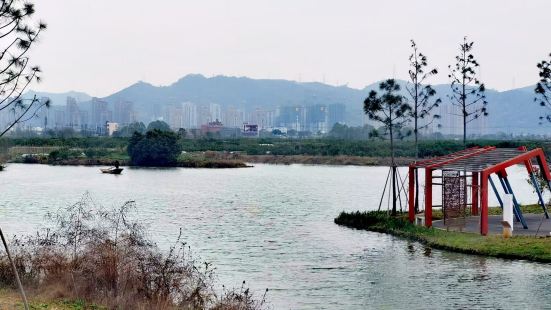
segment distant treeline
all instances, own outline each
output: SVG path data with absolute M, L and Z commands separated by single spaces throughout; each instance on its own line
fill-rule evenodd
M 239 139 L 189 139 L 181 138 L 177 141 L 185 152 L 197 152 L 210 151 L 242 153 L 249 155 L 299 155 L 322 156 L 359 156 L 382 157 L 390 156 L 389 142 L 377 139 L 373 139 L 365 141 L 328 138 L 318 139 L 291 139 L 269 138 L 249 139 L 245 138 Z M 89 137 L 85 138 L 69 138 L 65 139 L 55 138 L 0 139 L 0 149 L 5 150 L 12 146 L 57 146 L 66 148 L 93 149 L 114 149 L 125 150 L 129 143 L 129 138 L 121 137 Z M 451 140 L 420 140 L 420 157 L 427 157 L 443 155 L 463 149 L 461 141 Z M 486 146 L 491 145 L 499 147 L 511 147 L 526 146 L 530 148 L 542 147 L 547 154 L 551 156 L 551 143 L 539 140 L 516 140 L 512 141 L 492 140 L 471 140 L 468 146 Z M 414 157 L 414 141 L 404 140 L 397 143 L 395 152 L 398 157 Z

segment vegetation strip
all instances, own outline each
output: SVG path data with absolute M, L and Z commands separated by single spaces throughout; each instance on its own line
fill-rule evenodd
M 551 263 L 551 238 L 543 237 L 515 236 L 509 239 L 504 239 L 501 235 L 482 236 L 478 234 L 454 232 L 413 225 L 402 215 L 395 217 L 388 216 L 386 212 L 358 212 L 351 213 L 343 212 L 333 221 L 339 225 L 359 229 L 389 234 L 420 242 L 434 248 L 462 253 L 510 259 L 523 259 L 538 262 Z
M 150 143 L 139 141 L 144 139 L 143 135 L 133 139 L 126 137 L 51 138 L 0 139 L 0 162 L 35 163 L 61 165 L 111 165 L 115 160 L 126 166 L 129 165 L 220 168 L 245 167 L 247 163 L 334 165 L 387 166 L 391 164 L 389 146 L 389 142 L 373 139 L 368 141 L 324 139 L 270 139 L 266 138 L 254 139 L 171 139 L 170 134 L 156 134 L 159 141 L 152 143 L 165 145 L 164 140 L 171 141 L 170 147 L 164 148 L 167 152 L 149 152 L 148 158 L 153 160 L 142 161 L 147 149 L 151 150 Z M 447 140 L 434 141 L 422 140 L 419 143 L 419 157 L 424 158 L 442 155 L 462 149 L 462 145 L 459 141 Z M 547 154 L 551 154 L 551 144 L 536 140 L 520 141 L 477 140 L 468 146 L 476 145 L 481 146 L 494 145 L 498 147 L 517 147 L 525 144 L 528 148 L 542 147 Z M 415 157 L 415 147 L 412 141 L 404 140 L 395 142 L 396 165 L 408 165 Z M 131 144 L 140 146 L 134 150 L 140 150 L 135 163 L 131 162 L 134 147 L 126 148 Z M 165 157 L 159 164 L 159 157 Z

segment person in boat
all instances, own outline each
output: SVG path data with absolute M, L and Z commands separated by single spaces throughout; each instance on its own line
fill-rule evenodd
M 120 164 L 118 160 L 116 160 L 114 164 L 115 168 L 118 169 L 119 169 Z

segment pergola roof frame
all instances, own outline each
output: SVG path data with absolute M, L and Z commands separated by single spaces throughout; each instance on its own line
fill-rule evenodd
M 532 166 L 532 159 L 536 159 L 545 179 L 551 188 L 551 175 L 542 149 L 539 148 L 529 151 L 525 147 L 513 148 L 498 148 L 491 146 L 485 147 L 474 147 L 446 155 L 411 163 L 409 167 L 409 218 L 412 223 L 415 218 L 415 206 L 418 199 L 415 195 L 415 169 L 425 168 L 425 223 L 427 227 L 432 227 L 432 174 L 434 170 L 471 172 L 473 177 L 472 196 L 472 215 L 478 215 L 478 202 L 481 202 L 481 234 L 486 235 L 488 231 L 488 180 L 491 174 L 496 173 L 508 183 L 507 178 L 506 168 L 519 164 L 524 164 L 531 178 L 535 181 L 535 175 Z M 549 218 L 539 187 L 535 182 L 536 191 L 541 205 L 545 212 L 545 216 Z

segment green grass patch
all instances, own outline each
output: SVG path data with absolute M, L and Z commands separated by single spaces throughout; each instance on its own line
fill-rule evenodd
M 70 301 L 72 300 L 59 300 L 61 301 L 41 302 L 30 302 L 29 307 L 30 309 L 39 310 L 45 309 L 60 310 L 107 310 L 108 308 L 89 303 L 82 300 Z M 15 309 L 22 309 L 24 308 L 22 304 L 18 303 Z
M 41 298 L 35 298 L 31 296 L 29 300 L 29 308 L 32 310 L 107 310 L 108 308 L 84 301 L 85 300 L 68 300 L 64 299 L 48 300 Z M 0 290 L 0 309 L 24 309 L 24 306 L 19 294 L 16 290 L 4 288 Z
M 455 232 L 413 225 L 407 219 L 406 215 L 400 215 L 396 217 L 390 217 L 384 212 L 354 212 L 350 213 L 342 212 L 335 220 L 336 224 L 354 228 L 390 234 L 421 242 L 435 248 L 463 253 L 513 259 L 523 259 L 541 262 L 551 262 L 551 238 L 543 237 L 516 236 L 506 239 L 499 235 L 484 236 L 473 233 Z

